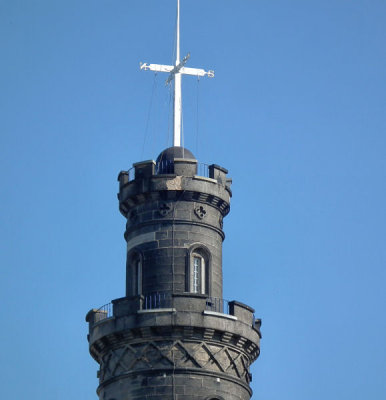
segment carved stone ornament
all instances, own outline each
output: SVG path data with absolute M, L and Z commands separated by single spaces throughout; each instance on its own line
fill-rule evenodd
M 133 345 L 128 344 L 120 348 L 112 349 L 104 355 L 101 361 L 100 383 L 127 373 L 134 370 L 166 368 L 198 368 L 208 370 L 219 373 L 225 373 L 248 383 L 250 380 L 250 373 L 249 368 L 251 361 L 241 352 L 229 346 L 222 344 L 209 344 L 204 341 L 190 342 L 185 342 L 180 340 L 172 341 L 153 342 L 141 343 Z
M 173 179 L 167 180 L 166 181 L 166 189 L 169 190 L 182 190 L 182 177 L 180 176 L 178 176 Z
M 158 210 L 160 215 L 164 217 L 169 214 L 172 210 L 173 208 L 171 204 L 170 203 L 162 202 L 159 204 L 159 208 Z
M 199 205 L 195 207 L 194 211 L 196 215 L 199 219 L 202 219 L 206 217 L 207 213 L 207 212 L 204 206 L 203 205 Z

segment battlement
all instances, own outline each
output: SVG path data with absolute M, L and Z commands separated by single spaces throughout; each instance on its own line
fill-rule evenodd
M 117 379 L 127 379 L 130 384 L 135 384 L 134 377 L 138 374 L 146 378 L 155 377 L 160 378 L 157 387 L 167 386 L 163 378 L 175 374 L 179 376 L 186 374 L 187 378 L 206 376 L 206 386 L 214 393 L 224 390 L 224 386 L 219 387 L 216 383 L 220 379 L 230 389 L 233 397 L 225 398 L 249 398 L 251 394 L 249 383 L 252 378 L 249 367 L 260 354 L 260 321 L 254 318 L 252 308 L 235 301 L 229 302 L 229 309 L 223 301 L 214 300 L 202 295 L 186 294 L 160 297 L 145 308 L 145 298 L 125 298 L 113 300 L 113 309 L 110 316 L 105 310 L 91 310 L 86 317 L 90 329 L 89 338 L 90 352 L 94 359 L 103 366 L 99 374 L 100 384 L 98 391 L 102 391 Z
M 189 312 L 202 313 L 205 315 L 210 315 L 232 320 L 237 320 L 256 329 L 260 336 L 260 328 L 261 320 L 255 318 L 253 308 L 234 300 L 230 301 L 223 299 L 209 297 L 205 295 L 189 293 L 176 294 L 162 293 L 154 293 L 146 296 L 141 295 L 116 299 L 110 303 L 99 308 L 90 310 L 86 317 L 86 321 L 89 322 L 90 332 L 94 325 L 111 318 L 124 317 L 138 314 L 168 312 Z
M 200 164 L 201 175 L 197 173 L 197 161 L 193 159 L 174 159 L 168 166 L 158 167 L 156 162 L 152 160 L 135 163 L 132 169 L 127 171 L 121 171 L 118 176 L 119 186 L 119 191 L 118 195 L 120 212 L 126 216 L 130 208 L 142 202 L 150 196 L 156 199 L 160 197 L 157 193 L 166 191 L 170 192 L 174 191 L 176 192 L 183 191 L 191 197 L 204 202 L 209 198 L 211 203 L 220 205 L 227 204 L 222 209 L 224 216 L 229 210 L 230 197 L 232 196 L 231 187 L 232 180 L 227 177 L 228 170 L 215 164 L 210 165 L 204 164 Z M 171 194 L 166 195 L 170 198 Z

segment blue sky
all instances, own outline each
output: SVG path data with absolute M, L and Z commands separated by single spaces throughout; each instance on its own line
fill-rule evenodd
M 268 400 L 381 399 L 386 397 L 386 290 L 386 186 L 386 2 L 375 0 L 237 0 L 182 0 L 182 53 L 192 52 L 189 66 L 216 70 L 215 79 L 184 78 L 184 143 L 201 162 L 216 163 L 228 168 L 234 184 L 231 213 L 224 222 L 224 297 L 249 303 L 263 320 L 261 355 L 252 368 L 254 399 Z M 117 172 L 140 160 L 153 159 L 168 145 L 168 96 L 163 77 L 139 70 L 139 62 L 168 63 L 172 62 L 175 16 L 175 0 L 66 0 L 0 0 L 0 175 L 1 179 L 0 246 L 2 325 L 0 340 L 3 347 L 0 371 L 4 399 L 95 399 L 97 365 L 87 353 L 85 312 L 124 295 L 125 247 L 123 236 L 125 221 L 117 210 Z M 149 110 L 154 85 L 153 104 Z

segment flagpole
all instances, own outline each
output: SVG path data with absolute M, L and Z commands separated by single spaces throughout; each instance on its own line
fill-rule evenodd
M 181 129 L 182 107 L 181 82 L 181 73 L 177 72 L 174 78 L 174 125 L 173 146 L 181 146 Z M 176 35 L 176 57 L 175 66 L 178 66 L 180 62 L 180 0 L 177 0 L 177 12 Z

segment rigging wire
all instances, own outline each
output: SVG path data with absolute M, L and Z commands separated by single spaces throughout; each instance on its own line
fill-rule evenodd
M 169 140 L 171 129 L 171 125 L 172 127 L 171 120 L 173 119 L 172 106 L 173 108 L 172 101 L 172 94 L 171 85 L 169 85 L 169 95 L 168 114 L 168 125 L 167 134 L 166 147 L 169 147 Z
M 163 141 L 163 136 L 161 126 L 163 126 L 164 121 L 163 116 L 167 114 L 167 112 L 165 114 L 165 108 L 167 111 L 168 104 L 168 94 L 163 91 L 157 90 L 156 94 L 155 94 L 158 107 L 157 109 L 157 113 L 155 113 L 155 124 L 153 128 L 154 132 L 154 139 L 152 142 L 152 154 L 156 153 L 159 143 Z
M 153 102 L 155 91 L 157 84 L 157 73 L 155 73 L 154 76 L 152 88 L 152 91 L 149 106 L 146 123 L 144 139 L 142 147 L 141 158 L 142 159 L 143 159 L 145 146 L 146 140 L 148 133 L 150 117 L 153 104 Z
M 199 136 L 199 109 L 200 91 L 200 78 L 198 75 L 197 79 L 197 83 L 196 100 L 196 154 L 198 154 Z

